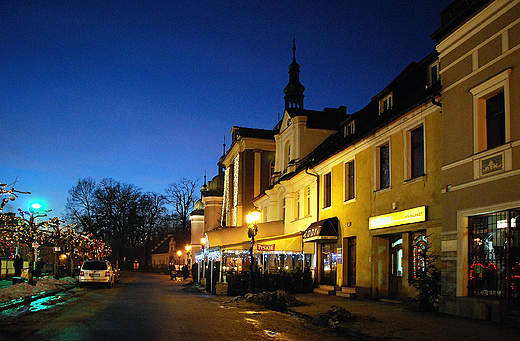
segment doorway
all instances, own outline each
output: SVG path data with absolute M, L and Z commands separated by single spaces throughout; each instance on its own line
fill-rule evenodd
M 335 243 L 329 243 L 325 244 L 319 244 L 321 248 L 322 261 L 321 264 L 321 280 L 320 284 L 332 285 L 336 285 L 337 263 L 337 247 Z
M 402 235 L 399 235 L 390 237 L 390 265 L 389 288 L 389 298 L 399 298 L 400 294 L 402 291 L 403 264 L 402 262 L 403 258 L 403 242 Z

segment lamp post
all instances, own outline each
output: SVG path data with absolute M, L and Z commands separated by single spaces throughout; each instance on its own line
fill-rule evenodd
M 189 244 L 185 246 L 186 253 L 187 257 L 187 262 L 188 270 L 190 270 L 191 256 L 191 244 L 190 246 Z
M 181 262 L 181 258 L 182 252 L 183 251 L 179 250 L 177 252 L 179 264 L 179 271 L 181 268 L 180 266 Z
M 202 278 L 206 278 L 205 277 L 206 270 L 205 272 L 206 262 L 205 250 L 206 240 L 207 242 L 206 238 L 202 237 L 200 241 L 201 241 L 201 247 L 203 255 L 202 270 L 201 268 L 202 274 Z
M 255 209 L 246 215 L 246 219 L 248 226 L 248 237 L 251 238 L 250 255 L 250 273 L 248 291 L 250 293 L 252 293 L 254 288 L 253 279 L 253 273 L 254 269 L 253 268 L 255 263 L 253 253 L 253 249 L 255 242 L 254 238 L 257 234 L 258 230 L 257 222 L 260 217 L 260 212 Z

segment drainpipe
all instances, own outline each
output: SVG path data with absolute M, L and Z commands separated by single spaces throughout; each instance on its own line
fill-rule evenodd
M 314 174 L 309 172 L 309 167 L 306 168 L 306 173 L 308 174 L 316 177 L 317 187 L 317 217 L 316 221 L 319 221 L 319 214 L 320 210 L 319 203 L 319 199 L 320 185 L 319 176 L 318 174 Z
M 436 101 L 435 97 L 436 98 L 435 94 L 433 97 L 432 95 L 431 102 L 431 103 L 437 106 L 442 108 L 442 103 L 437 101 Z

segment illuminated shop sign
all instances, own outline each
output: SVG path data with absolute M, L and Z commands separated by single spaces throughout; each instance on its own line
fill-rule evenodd
M 267 244 L 257 244 L 257 251 L 263 252 L 264 251 L 275 251 L 275 244 L 265 245 Z
M 384 215 L 373 217 L 369 219 L 369 229 L 375 229 L 388 227 L 406 224 L 418 222 L 426 221 L 426 206 L 423 206 L 411 209 Z

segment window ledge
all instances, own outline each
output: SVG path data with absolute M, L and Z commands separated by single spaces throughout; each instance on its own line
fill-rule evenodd
M 390 187 L 381 189 L 375 190 L 373 192 L 375 195 L 383 193 L 390 191 L 391 191 L 392 187 L 391 185 Z
M 408 179 L 404 181 L 404 185 L 406 185 L 418 182 L 425 182 L 427 178 L 426 174 L 423 174 L 423 175 Z

